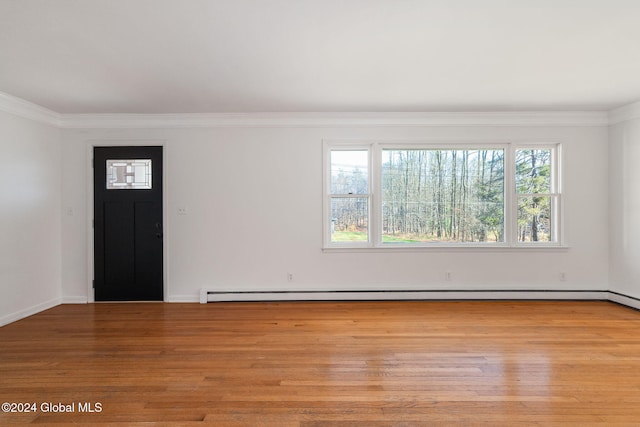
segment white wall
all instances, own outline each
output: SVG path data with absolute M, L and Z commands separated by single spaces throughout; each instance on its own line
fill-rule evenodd
M 61 217 L 60 132 L 57 128 L 0 111 L 0 326 L 60 303 L 61 291 Z
M 92 182 L 87 174 L 89 157 L 81 145 L 71 144 L 63 136 L 61 149 L 62 179 L 62 244 L 64 249 L 62 253 L 61 263 L 62 271 L 62 287 L 63 303 L 86 303 L 88 299 L 88 282 L 91 275 L 88 265 L 89 259 L 88 241 L 89 217 L 87 206 L 89 202 L 89 192 Z
M 68 300 L 80 300 L 88 298 L 89 269 L 87 265 L 89 178 L 87 154 L 92 141 L 132 142 L 141 141 L 165 143 L 168 216 L 165 220 L 168 288 L 166 300 L 197 301 L 201 286 L 226 290 L 271 290 L 467 289 L 606 290 L 608 286 L 608 204 L 594 201 L 608 191 L 607 126 L 562 127 L 556 126 L 377 126 L 279 127 L 231 127 L 107 130 L 94 129 L 64 130 L 63 210 L 72 209 L 75 215 L 64 217 L 63 295 Z M 563 143 L 565 157 L 565 233 L 568 250 L 499 252 L 490 250 L 401 253 L 327 253 L 322 251 L 322 139 L 403 139 L 449 141 L 538 141 Z M 453 281 L 444 282 L 444 271 L 452 271 Z M 188 207 L 188 215 L 177 215 L 178 207 Z M 566 282 L 559 281 L 560 271 L 566 272 Z M 287 282 L 287 272 L 293 273 L 294 281 Z
M 630 119 L 611 126 L 609 138 L 610 142 L 610 160 L 609 164 L 610 174 L 609 199 L 610 209 L 610 246 L 611 250 L 610 269 L 610 290 L 640 299 L 640 144 L 640 119 Z

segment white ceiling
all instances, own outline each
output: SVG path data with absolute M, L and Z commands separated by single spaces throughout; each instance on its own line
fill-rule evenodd
M 121 0 L 0 0 L 0 91 L 61 113 L 152 113 L 480 111 L 553 110 L 607 110 L 640 100 L 640 0 Z

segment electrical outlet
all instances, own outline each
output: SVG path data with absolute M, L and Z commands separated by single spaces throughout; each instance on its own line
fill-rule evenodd
M 452 273 L 450 271 L 446 271 L 445 274 L 445 280 L 447 281 L 451 281 L 452 279 Z
M 293 280 L 293 273 L 289 272 L 287 274 L 287 281 L 289 282 L 293 282 L 294 278 Z
M 185 206 L 180 206 L 182 207 L 178 207 L 177 210 L 178 215 L 187 215 L 188 211 L 188 208 Z

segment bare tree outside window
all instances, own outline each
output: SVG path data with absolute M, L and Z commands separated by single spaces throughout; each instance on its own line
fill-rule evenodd
M 331 242 L 365 242 L 369 240 L 369 170 L 368 166 L 369 158 L 369 150 L 335 150 L 330 152 L 330 192 L 332 196 L 330 205 L 331 227 Z
M 408 242 L 502 242 L 504 238 L 504 150 L 444 150 L 382 150 L 382 238 L 384 243 Z
M 556 246 L 561 243 L 560 222 L 561 200 L 559 170 L 560 146 L 547 144 L 526 145 L 505 143 L 468 145 L 456 144 L 450 147 L 410 142 L 403 146 L 398 143 L 345 143 L 325 143 L 325 246 L 330 247 L 397 247 L 475 246 Z
M 554 198 L 552 184 L 552 153 L 550 149 L 520 149 L 515 151 L 516 157 L 515 164 L 516 176 L 516 192 L 518 196 L 517 236 L 518 242 L 548 242 L 553 240 L 552 225 L 552 205 Z

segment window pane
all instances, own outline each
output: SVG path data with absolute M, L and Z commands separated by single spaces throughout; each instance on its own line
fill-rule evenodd
M 348 197 L 344 198 L 331 198 L 331 242 L 357 242 L 368 241 L 368 220 L 369 210 L 368 203 L 369 199 L 365 197 Z
M 106 160 L 106 189 L 152 189 L 152 178 L 151 167 L 152 161 L 149 159 L 119 160 Z
M 552 193 L 551 176 L 551 164 L 552 158 L 550 149 L 544 149 L 538 150 L 532 149 L 516 150 L 516 190 L 518 194 L 534 194 L 538 193 L 547 194 Z
M 504 151 L 497 149 L 482 150 L 382 150 L 382 240 L 386 243 L 437 242 L 504 242 Z
M 520 197 L 518 200 L 518 223 L 517 236 L 518 242 L 549 242 L 554 241 L 552 230 L 552 224 L 551 220 L 552 214 L 552 197 L 532 197 Z
M 330 194 L 366 194 L 369 192 L 368 187 L 368 160 L 369 156 L 367 150 L 332 150 L 330 153 L 331 183 Z

